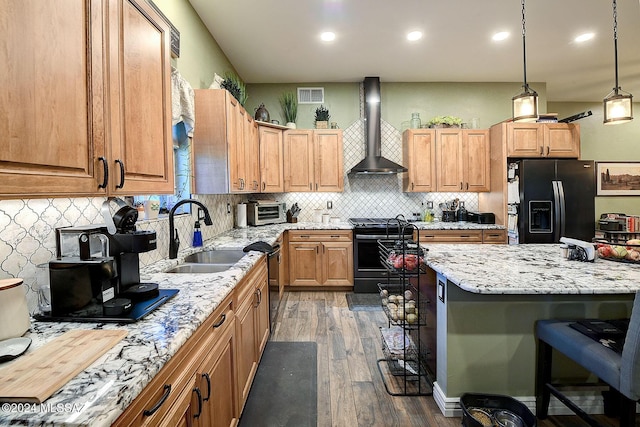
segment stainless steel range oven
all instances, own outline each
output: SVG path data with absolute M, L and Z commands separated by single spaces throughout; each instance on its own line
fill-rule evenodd
M 404 233 L 404 239 L 410 239 L 413 232 L 413 227 L 403 227 L 404 222 L 397 219 L 379 218 L 352 218 L 348 220 L 354 226 L 354 293 L 378 293 L 378 283 L 387 281 L 387 271 L 380 261 L 378 245 L 378 240 L 383 239 L 399 240 Z

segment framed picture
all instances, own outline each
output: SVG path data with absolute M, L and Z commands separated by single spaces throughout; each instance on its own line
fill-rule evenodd
M 596 170 L 597 174 L 597 196 L 640 196 L 640 162 L 597 162 Z

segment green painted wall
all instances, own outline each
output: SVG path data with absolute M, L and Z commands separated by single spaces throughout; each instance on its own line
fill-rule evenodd
M 603 125 L 603 106 L 601 102 L 595 103 L 559 102 L 548 102 L 548 111 L 558 112 L 560 118 L 567 117 L 585 111 L 591 110 L 593 115 L 575 122 L 580 124 L 581 136 L 581 158 L 586 159 L 592 159 L 598 161 L 640 161 L 640 120 L 637 116 L 632 122 L 618 125 Z M 633 214 L 640 214 L 640 201 L 637 197 L 607 196 L 595 198 L 596 216 L 599 217 L 601 213 L 610 212 Z M 636 116 L 640 110 L 640 104 L 634 102 L 634 109 Z
M 235 71 L 235 69 L 192 7 L 188 0 L 154 0 L 155 4 L 180 32 L 180 57 L 172 60 L 172 64 L 191 85 L 195 89 L 207 88 L 211 85 L 215 73 L 222 75 L 227 71 Z

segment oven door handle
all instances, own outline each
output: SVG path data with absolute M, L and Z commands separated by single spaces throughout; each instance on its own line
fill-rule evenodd
M 384 234 L 378 235 L 360 235 L 356 234 L 355 237 L 356 240 L 370 240 L 391 239 L 399 239 L 403 236 L 396 234 L 392 234 L 388 235 Z

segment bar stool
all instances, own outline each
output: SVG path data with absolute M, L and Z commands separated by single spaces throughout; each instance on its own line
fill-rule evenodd
M 576 321 L 556 320 L 541 320 L 536 322 L 535 330 L 537 338 L 536 388 L 536 416 L 541 419 L 547 418 L 551 393 L 558 398 L 562 403 L 590 425 L 596 427 L 601 426 L 596 421 L 561 392 L 551 383 L 552 349 L 557 350 L 595 375 L 610 388 L 611 393 L 620 397 L 620 427 L 635 427 L 636 403 L 640 398 L 640 290 L 635 297 L 629 327 L 621 355 L 569 326 Z

